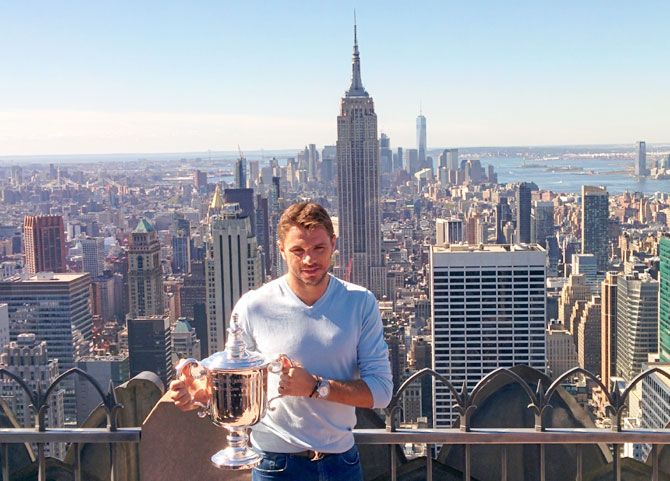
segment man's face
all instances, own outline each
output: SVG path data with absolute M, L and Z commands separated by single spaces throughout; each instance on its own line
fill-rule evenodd
M 283 240 L 279 241 L 280 251 L 288 266 L 289 275 L 304 286 L 316 286 L 321 284 L 327 275 L 335 245 L 335 235 L 329 237 L 328 233 L 324 227 L 320 226 L 310 231 L 302 227 L 293 225 L 286 233 Z

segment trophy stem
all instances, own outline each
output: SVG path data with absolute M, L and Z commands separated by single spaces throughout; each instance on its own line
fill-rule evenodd
M 260 454 L 249 447 L 248 442 L 247 427 L 230 427 L 226 426 L 228 433 L 227 437 L 228 447 L 218 452 L 212 456 L 211 461 L 216 467 L 226 469 L 235 469 L 239 470 L 250 469 L 256 466 L 260 463 L 262 458 Z

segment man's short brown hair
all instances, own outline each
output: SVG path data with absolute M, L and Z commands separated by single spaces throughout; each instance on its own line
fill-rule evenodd
M 280 240 L 283 241 L 287 232 L 293 226 L 298 226 L 304 228 L 309 231 L 321 226 L 326 230 L 331 239 L 334 234 L 334 229 L 329 215 L 325 209 L 320 205 L 312 202 L 301 202 L 289 206 L 283 213 L 279 221 L 278 228 L 278 235 Z

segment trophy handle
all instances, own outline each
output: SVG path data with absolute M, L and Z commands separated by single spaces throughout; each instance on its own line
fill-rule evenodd
M 206 368 L 199 363 L 199 361 L 193 358 L 189 358 L 185 359 L 181 359 L 175 368 L 177 380 L 183 374 L 188 377 L 191 377 L 197 379 L 204 377 L 207 373 Z M 202 408 L 197 413 L 198 417 L 203 418 L 211 414 L 210 405 L 211 407 L 211 401 L 210 399 L 206 405 L 198 401 L 193 401 L 194 404 Z M 191 371 L 193 366 L 199 366 L 202 368 L 200 374 L 195 374 Z
M 284 354 L 279 354 L 274 360 L 269 363 L 268 368 L 269 372 L 277 374 L 282 372 L 283 366 L 283 357 L 289 362 L 291 367 L 295 367 L 295 363 L 288 355 Z M 278 394 L 278 395 L 268 399 L 266 406 L 268 411 L 275 411 L 276 407 L 269 405 L 274 401 L 284 396 L 282 394 Z

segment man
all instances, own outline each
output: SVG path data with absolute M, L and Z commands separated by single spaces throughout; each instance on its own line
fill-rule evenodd
M 379 309 L 374 296 L 364 288 L 339 280 L 328 273 L 336 240 L 331 220 L 323 207 L 314 203 L 302 202 L 291 206 L 283 213 L 278 226 L 280 252 L 288 267 L 288 274 L 242 296 L 233 310 L 239 317 L 248 349 L 268 357 L 284 352 L 295 364 L 294 368 L 286 361 L 278 383 L 278 393 L 282 395 L 252 431 L 251 439 L 254 446 L 263 453 L 263 462 L 253 470 L 252 480 L 362 480 L 362 472 L 352 432 L 355 422 L 355 407 L 380 408 L 387 406 L 392 394 L 392 377 Z M 183 410 L 195 409 L 194 400 L 207 401 L 206 383 L 183 378 L 170 384 L 175 404 Z

